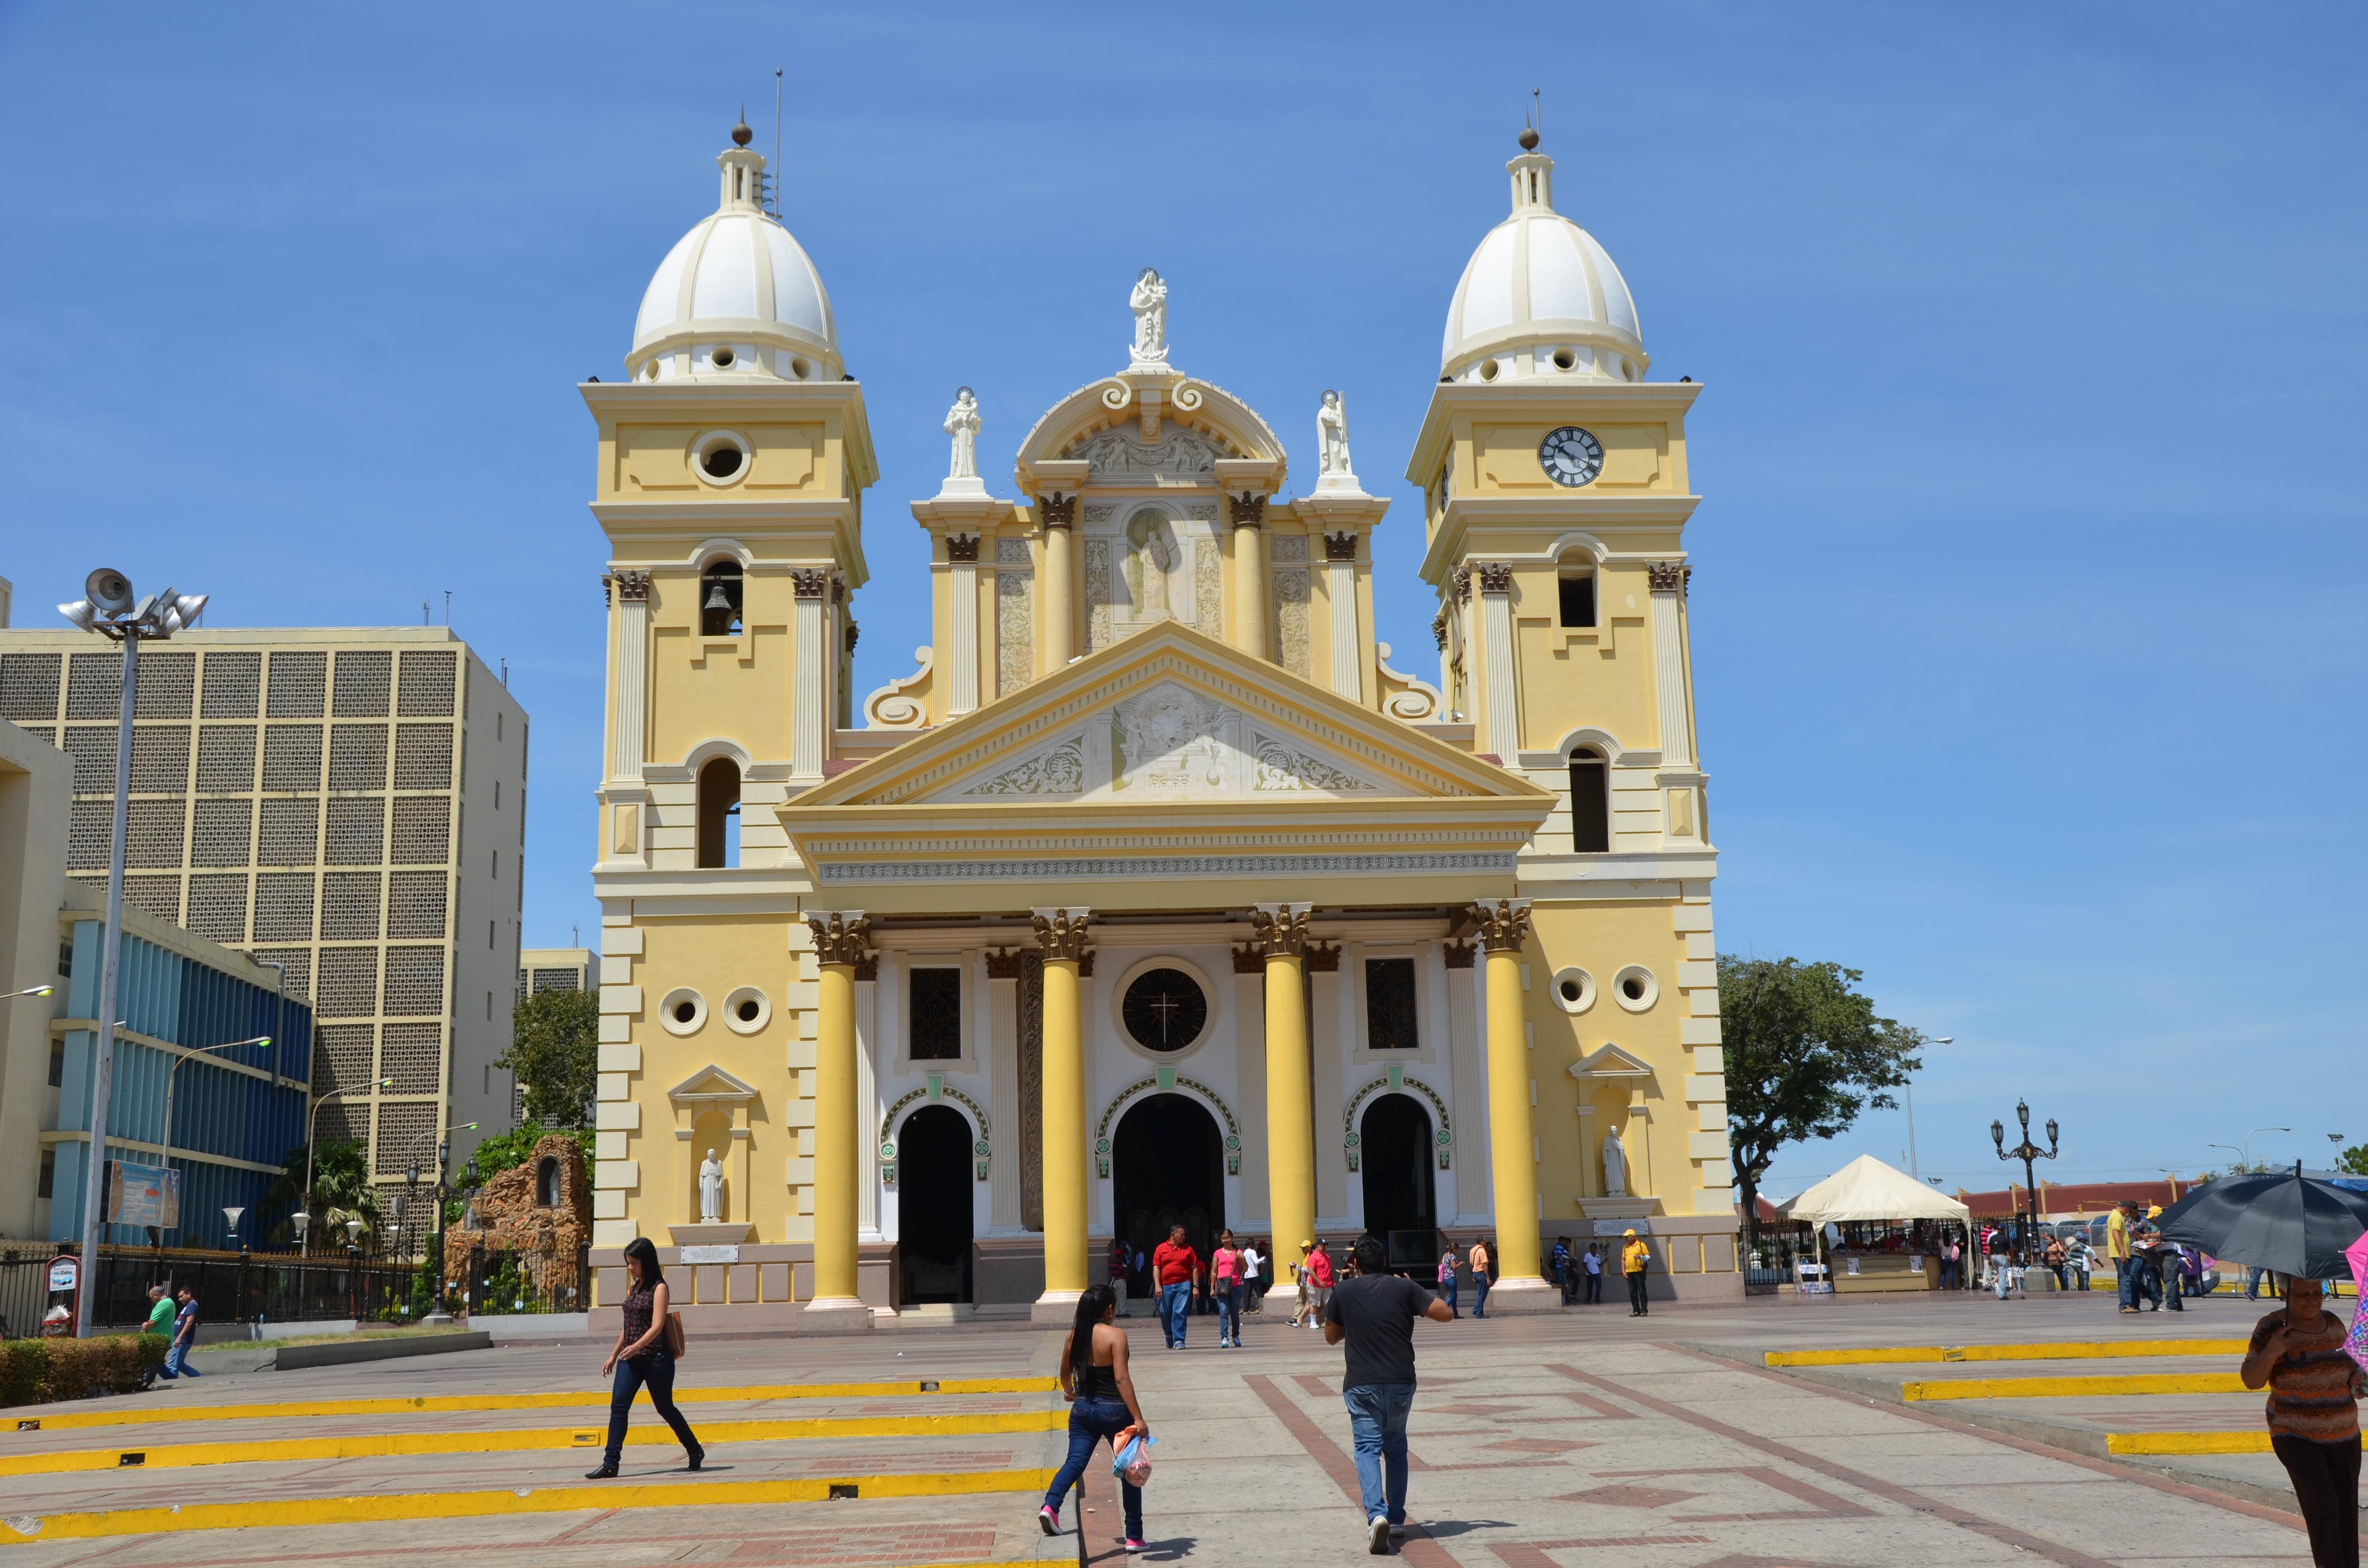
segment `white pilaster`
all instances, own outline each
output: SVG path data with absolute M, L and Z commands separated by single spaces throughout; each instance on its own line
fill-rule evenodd
M 612 574 L 611 581 L 620 599 L 615 662 L 614 723 L 609 777 L 621 782 L 641 780 L 647 739 L 648 572 L 623 571 Z
M 791 767 L 794 780 L 814 781 L 821 778 L 829 687 L 825 597 L 831 574 L 825 568 L 794 569 L 794 658 Z
M 949 538 L 951 583 L 951 653 L 950 715 L 957 716 L 974 710 L 979 705 L 979 642 L 977 606 L 977 535 L 966 539 Z
M 1019 1069 L 1018 980 L 996 974 L 1003 960 L 988 957 L 990 1109 L 992 1154 L 990 1168 L 990 1231 L 1013 1233 L 1022 1231 L 1021 1168 L 1024 1155 L 1019 1132 L 1022 1124 Z
M 1691 767 L 1694 757 L 1687 699 L 1679 602 L 1688 568 L 1678 562 L 1655 562 L 1648 567 L 1657 717 L 1663 767 Z
M 1482 563 L 1477 569 L 1480 581 L 1486 710 L 1486 731 L 1482 749 L 1501 758 L 1506 766 L 1513 766 L 1520 747 L 1519 693 L 1510 614 L 1511 567 L 1505 563 Z
M 857 1037 L 858 1189 L 858 1224 L 860 1240 L 872 1242 L 882 1241 L 878 1123 L 883 1108 L 879 1092 L 875 1055 L 879 1048 L 877 981 L 859 979 L 854 987 L 854 1010 Z
M 1326 591 L 1330 608 L 1332 684 L 1337 694 L 1361 703 L 1361 661 L 1359 633 L 1355 565 L 1356 534 L 1325 536 Z

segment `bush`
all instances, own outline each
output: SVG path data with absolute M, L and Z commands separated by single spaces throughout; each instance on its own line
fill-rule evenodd
M 45 1338 L 0 1342 L 0 1407 L 135 1392 L 164 1364 L 168 1342 L 162 1335 L 131 1334 L 105 1335 L 87 1339 Z

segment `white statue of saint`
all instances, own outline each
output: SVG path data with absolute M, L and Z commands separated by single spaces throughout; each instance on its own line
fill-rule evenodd
M 978 478 L 975 451 L 981 419 L 975 396 L 972 388 L 964 386 L 958 390 L 956 401 L 947 415 L 943 428 L 952 437 L 949 481 Z
M 1156 510 L 1146 509 L 1136 513 L 1130 518 L 1125 536 L 1129 552 L 1123 569 L 1136 619 L 1144 621 L 1170 618 L 1174 613 L 1170 581 L 1180 561 L 1180 554 L 1166 518 Z
M 1167 289 L 1154 267 L 1144 267 L 1131 292 L 1130 306 L 1135 317 L 1135 335 L 1131 357 L 1135 363 L 1164 363 L 1167 354 L 1165 314 Z
M 1323 394 L 1317 416 L 1319 449 L 1319 477 L 1352 476 L 1345 414 L 1341 394 L 1337 390 L 1326 390 Z
M 722 1188 L 725 1173 L 713 1149 L 710 1147 L 700 1168 L 700 1200 L 701 1223 L 721 1223 Z
M 1601 1154 L 1602 1158 L 1606 1196 L 1615 1198 L 1627 1197 L 1625 1183 L 1625 1149 L 1617 1129 L 1608 1131 L 1603 1140 Z

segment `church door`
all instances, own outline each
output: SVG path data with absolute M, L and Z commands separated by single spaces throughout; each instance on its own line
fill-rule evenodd
M 1440 1251 L 1436 1226 L 1431 1119 L 1422 1105 L 1408 1095 L 1384 1094 L 1377 1096 L 1363 1114 L 1360 1131 L 1360 1160 L 1366 1231 L 1384 1243 L 1393 1269 L 1415 1269 L 1435 1264 Z
M 1170 1093 L 1147 1096 L 1131 1106 L 1118 1125 L 1112 1146 L 1113 1216 L 1116 1233 L 1142 1260 L 1141 1268 L 1131 1267 L 1127 1278 L 1131 1302 L 1156 1296 L 1149 1266 L 1154 1248 L 1167 1239 L 1171 1224 L 1183 1223 L 1190 1243 L 1205 1261 L 1213 1251 L 1216 1234 L 1224 1226 L 1222 1139 L 1214 1116 L 1190 1096 Z
M 906 1119 L 898 1140 L 900 1197 L 898 1217 L 903 1304 L 972 1301 L 973 1178 L 970 1123 L 950 1106 L 922 1107 Z

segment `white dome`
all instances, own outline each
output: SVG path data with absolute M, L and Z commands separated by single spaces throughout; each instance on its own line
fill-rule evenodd
M 742 146 L 721 154 L 722 197 L 720 207 L 678 241 L 657 267 L 641 303 L 626 366 L 634 380 L 658 381 L 688 376 L 837 381 L 842 372 L 830 302 L 817 272 L 796 240 L 762 205 L 764 158 Z
M 1590 233 L 1552 210 L 1552 159 L 1528 151 L 1506 165 L 1512 181 L 1513 213 L 1486 236 L 1467 265 L 1453 295 L 1444 331 L 1440 379 L 1492 381 L 1504 377 L 1558 376 L 1604 381 L 1640 381 L 1651 360 L 1643 347 L 1634 301 L 1617 267 Z

